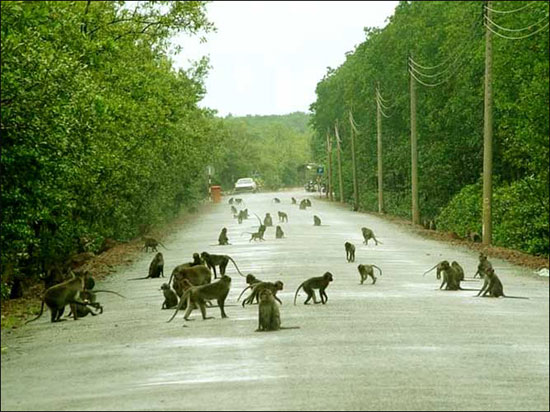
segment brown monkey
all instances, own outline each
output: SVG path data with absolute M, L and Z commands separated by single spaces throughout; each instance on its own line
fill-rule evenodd
M 242 204 L 242 198 L 235 198 L 235 203 L 238 204 Z
M 284 233 L 281 227 L 282 226 L 277 225 L 276 228 L 276 239 L 280 239 L 284 237 Z
M 254 299 L 258 300 L 258 295 L 261 291 L 265 289 L 269 289 L 272 293 L 274 298 L 282 305 L 282 302 L 276 295 L 279 290 L 282 290 L 284 285 L 282 281 L 278 281 L 274 282 L 260 282 L 253 285 L 250 285 L 244 289 L 238 299 L 242 296 L 242 295 L 247 289 L 252 288 L 250 295 L 246 297 L 243 301 L 242 305 L 243 307 L 247 304 L 253 304 Z
M 146 237 L 142 237 L 143 242 L 144 240 L 144 245 L 141 249 L 145 249 L 146 253 L 150 247 L 152 252 L 153 251 L 158 252 L 157 247 L 159 245 L 163 246 L 166 250 L 167 249 L 161 242 L 156 240 L 157 239 Z
M 242 222 L 245 218 L 245 214 L 244 210 L 240 210 L 237 217 L 239 225 L 240 224 L 242 224 Z
M 221 232 L 218 239 L 219 245 L 229 245 L 229 243 L 227 235 L 227 228 L 224 227 L 221 231 Z
M 236 208 L 234 207 L 236 206 L 231 205 L 231 211 L 234 217 L 238 217 L 236 216 L 238 213 L 238 212 Z
M 465 276 L 464 275 L 464 271 L 460 264 L 458 262 L 454 261 L 451 263 L 451 267 L 457 272 L 459 281 L 463 281 Z
M 216 270 L 216 266 L 219 266 L 221 276 L 225 275 L 225 271 L 229 261 L 233 263 L 238 272 L 241 276 L 246 277 L 239 269 L 236 263 L 230 256 L 226 255 L 218 255 L 210 254 L 204 250 L 201 254 L 201 258 L 205 261 L 209 269 L 213 270 L 215 280 L 217 277 Z
M 221 318 L 227 318 L 224 308 L 225 300 L 229 292 L 231 284 L 231 277 L 224 275 L 217 281 L 209 284 L 198 286 L 194 286 L 185 291 L 185 292 L 181 298 L 176 310 L 168 322 L 172 320 L 183 305 L 185 301 L 187 305 L 187 309 L 184 316 L 184 320 L 189 320 L 188 318 L 195 306 L 196 303 L 200 308 L 203 320 L 210 319 L 213 317 L 206 317 L 206 308 L 205 301 L 209 300 L 216 299 L 221 311 Z
M 443 270 L 444 264 L 445 262 L 448 266 L 448 261 L 445 260 L 440 262 L 425 272 L 424 271 L 423 276 L 431 271 L 436 268 L 437 268 L 436 277 L 439 280 L 441 277 L 441 273 Z
M 269 227 L 273 226 L 272 218 L 270 214 L 271 213 L 266 213 L 266 215 L 264 219 L 263 225 L 267 227 Z
M 275 300 L 273 293 L 268 289 L 263 289 L 259 294 L 259 303 L 258 310 L 259 318 L 258 329 L 255 331 L 275 331 L 280 329 L 280 312 Z
M 475 243 L 481 242 L 481 236 L 476 232 L 468 232 L 467 234 L 467 238 L 472 242 L 477 242 Z
M 148 276 L 139 278 L 133 278 L 128 280 L 137 280 L 153 278 L 157 278 L 164 277 L 163 272 L 164 265 L 164 261 L 162 253 L 158 252 L 150 263 Z
M 355 247 L 352 243 L 348 242 L 345 242 L 345 244 L 346 258 L 348 262 L 354 262 L 355 260 Z
M 308 304 L 309 300 L 313 298 L 314 304 L 318 303 L 315 297 L 314 289 L 319 289 L 320 299 L 321 297 L 321 303 L 324 304 L 328 301 L 328 297 L 325 291 L 331 281 L 333 281 L 333 277 L 330 272 L 326 272 L 323 276 L 317 277 L 313 277 L 305 281 L 300 285 L 296 291 L 294 301 L 294 306 L 296 303 L 296 299 L 299 291 L 302 287 L 308 296 L 304 304 Z
M 211 283 L 212 272 L 204 265 L 198 265 L 189 267 L 184 264 L 176 267 L 173 272 L 172 275 L 174 279 L 172 285 L 173 289 L 175 290 L 177 295 L 181 298 L 185 290 L 185 284 L 184 280 L 188 280 L 193 286 L 198 286 Z
M 46 291 L 43 298 L 40 312 L 36 318 L 27 321 L 27 323 L 37 320 L 43 313 L 45 303 L 51 311 L 51 322 L 56 322 L 60 321 L 66 305 L 72 304 L 86 306 L 85 302 L 81 301 L 79 295 L 84 290 L 85 282 L 86 272 L 76 273 L 71 279 L 48 288 Z M 76 310 L 73 313 L 73 318 L 77 321 L 77 315 Z
M 162 305 L 161 309 L 171 309 L 178 305 L 178 297 L 175 292 L 171 289 L 168 283 L 163 283 L 160 289 L 161 291 L 162 289 L 164 296 L 165 299 Z
M 248 274 L 246 277 L 246 283 L 249 285 L 254 285 L 261 282 L 261 281 L 252 274 Z
M 307 203 L 304 198 L 300 203 L 299 205 L 299 209 L 302 210 L 306 210 L 307 207 Z
M 304 199 L 305 204 L 307 207 L 311 207 L 312 205 L 311 200 L 309 199 Z
M 228 201 L 228 204 L 233 205 L 234 199 L 232 196 Z
M 372 284 L 375 284 L 377 278 L 375 277 L 374 272 L 374 268 L 378 269 L 380 273 L 380 277 L 382 274 L 382 270 L 377 266 L 373 264 L 371 265 L 367 265 L 362 264 L 358 265 L 358 270 L 360 274 L 361 280 L 361 284 L 360 282 L 361 286 L 370 275 L 372 279 Z
M 316 215 L 314 215 L 313 218 L 314 222 L 314 226 L 321 226 L 321 219 Z
M 461 276 L 460 272 L 453 267 L 454 266 L 449 265 L 448 261 L 442 261 L 441 265 L 443 276 L 443 280 L 440 289 L 446 284 L 445 290 L 472 290 L 477 291 L 477 289 L 465 289 L 460 286 Z
M 485 281 L 483 287 L 479 291 L 479 293 L 475 296 L 480 296 L 484 297 L 489 293 L 489 297 L 493 297 L 497 298 L 500 297 L 520 299 L 528 299 L 527 297 L 509 296 L 504 294 L 503 289 L 502 283 L 492 267 L 485 272 Z
M 103 313 L 103 308 L 100 303 L 96 302 L 97 297 L 96 294 L 104 292 L 109 293 L 113 293 L 123 298 L 127 298 L 117 292 L 106 290 L 93 290 L 84 289 L 80 294 L 80 300 L 90 306 L 99 311 L 99 314 Z M 75 304 L 70 304 L 70 311 L 67 317 L 69 317 L 73 314 L 76 309 L 77 318 L 84 317 L 89 314 L 96 315 L 87 306 L 83 306 Z
M 278 210 L 278 214 L 279 222 L 288 222 L 288 217 L 287 213 L 279 211 Z
M 275 197 L 274 199 L 273 199 L 275 203 L 281 203 L 280 199 Z
M 383 244 L 377 240 L 372 230 L 365 227 L 361 228 L 361 229 L 364 240 L 364 242 L 367 246 L 369 240 L 372 239 L 374 240 L 376 245 L 379 243 Z
M 297 204 L 297 202 L 295 198 L 293 197 L 291 197 L 291 200 L 292 204 Z
M 493 269 L 492 265 L 488 260 L 486 255 L 482 252 L 481 252 L 479 256 L 479 262 L 476 273 L 475 273 L 473 277 L 474 279 L 478 274 L 482 279 L 488 271 Z

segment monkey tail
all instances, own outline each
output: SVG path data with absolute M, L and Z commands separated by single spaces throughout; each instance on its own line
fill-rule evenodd
M 161 242 L 159 241 L 157 242 L 167 250 L 171 250 L 169 249 Z
M 128 281 L 139 280 L 147 279 L 151 277 L 149 276 L 145 277 L 135 278 L 128 279 Z
M 254 214 L 257 218 L 261 227 L 263 224 L 259 216 L 255 213 Z
M 299 329 L 301 328 L 298 326 L 293 326 L 291 327 L 281 327 L 278 329 L 283 330 Z
M 378 269 L 380 273 L 380 276 L 382 276 L 382 272 L 381 268 L 380 268 L 377 266 L 373 264 L 372 266 Z
M 178 312 L 182 306 L 184 301 L 190 297 L 190 290 L 187 290 L 182 296 L 177 306 L 176 310 L 172 316 L 167 322 L 167 323 L 171 322 Z M 188 305 L 188 307 L 191 303 L 189 300 Z
M 425 272 L 424 271 L 423 276 L 431 271 L 437 267 L 439 263 L 435 265 L 434 266 Z
M 238 272 L 242 277 L 246 277 L 246 275 L 242 274 L 242 273 L 239 269 L 235 261 L 229 256 L 227 256 L 233 263 L 235 266 Z
M 36 320 L 42 316 L 45 302 L 44 299 L 42 301 L 40 313 L 39 312 L 38 316 L 33 319 L 26 321 L 25 324 Z
M 529 300 L 529 298 L 527 297 L 511 296 L 507 295 L 503 295 L 503 297 L 507 298 L 518 299 L 524 299 Z
M 241 293 L 238 298 L 237 300 L 238 302 L 246 290 L 252 287 L 252 285 L 248 285 Z
M 294 305 L 296 305 L 296 301 L 299 290 L 303 287 L 304 283 L 304 282 L 301 284 L 300 285 L 296 291 L 294 299 Z
M 115 294 L 121 297 L 126 299 L 126 297 L 119 293 L 114 291 L 106 290 L 94 290 L 93 293 L 97 293 L 102 292 Z

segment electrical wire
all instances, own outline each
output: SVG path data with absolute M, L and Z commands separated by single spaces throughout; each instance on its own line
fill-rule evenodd
M 524 31 L 530 29 L 534 26 L 536 26 L 544 21 L 548 21 L 548 18 L 546 17 L 542 19 L 537 22 L 523 28 L 519 29 L 510 29 L 499 25 L 493 21 L 487 16 L 485 16 L 486 20 L 498 28 L 505 31 L 512 32 L 517 32 Z
M 490 8 L 485 5 L 485 9 L 492 11 L 490 12 L 505 14 L 514 13 L 522 10 L 536 3 L 537 3 L 537 1 L 533 1 L 528 4 L 517 9 L 511 10 L 497 10 Z
M 518 36 L 512 37 L 514 36 L 508 36 L 501 34 L 497 32 L 489 26 L 490 25 L 485 24 L 485 27 L 494 34 L 502 38 L 515 40 L 524 39 L 532 36 L 549 27 L 550 23 L 547 23 L 546 25 L 540 28 L 534 32 L 523 36 Z

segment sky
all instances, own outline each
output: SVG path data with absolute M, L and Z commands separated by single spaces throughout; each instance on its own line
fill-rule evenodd
M 209 56 L 211 68 L 205 82 L 206 95 L 199 105 L 217 110 L 220 116 L 232 116 L 285 114 L 297 111 L 309 112 L 309 105 L 316 100 L 315 89 L 317 84 L 327 72 L 327 67 L 338 68 L 344 61 L 346 52 L 351 51 L 365 39 L 364 27 L 384 27 L 399 1 L 215 1 L 207 5 L 207 16 L 216 26 L 217 32 L 206 34 L 207 43 L 200 43 L 199 36 L 191 37 L 183 35 L 176 36 L 173 41 L 184 49 L 174 59 L 175 67 L 190 68 L 189 60 L 198 60 L 202 56 Z

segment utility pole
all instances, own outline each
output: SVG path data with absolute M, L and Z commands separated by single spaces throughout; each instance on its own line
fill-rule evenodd
M 382 139 L 381 116 L 381 111 L 379 98 L 380 97 L 376 96 L 377 106 L 377 148 L 378 170 L 378 209 L 379 213 L 384 213 L 383 198 L 383 179 L 382 150 Z
M 327 130 L 327 146 L 328 162 L 328 166 L 327 170 L 328 174 L 328 179 L 327 196 L 331 202 L 332 201 L 333 201 L 332 176 L 332 145 L 330 135 L 328 129 Z
M 484 106 L 484 147 L 483 170 L 483 211 L 482 234 L 482 243 L 489 246 L 492 242 L 492 151 L 492 61 L 492 34 L 487 26 L 485 36 L 485 83 Z M 487 0 L 486 4 L 484 16 L 491 20 L 491 1 Z
M 353 210 L 358 212 L 359 207 L 359 203 L 358 196 L 359 198 L 358 189 L 357 174 L 356 170 L 355 153 L 355 134 L 356 130 L 353 121 L 351 110 L 349 112 L 349 117 L 351 128 L 351 140 L 352 162 L 352 174 L 353 178 L 354 198 L 354 205 Z
M 420 220 L 418 202 L 418 163 L 417 140 L 416 115 L 416 84 L 411 71 L 410 82 L 410 100 L 411 120 L 410 118 L 411 126 L 411 172 L 412 206 L 412 221 L 413 225 L 418 225 Z
M 337 146 L 337 159 L 338 163 L 339 185 L 339 190 L 340 202 L 342 203 L 344 202 L 343 193 L 343 182 L 342 177 L 341 160 L 341 156 L 340 139 L 338 131 L 338 122 L 336 119 L 335 126 L 335 131 Z

